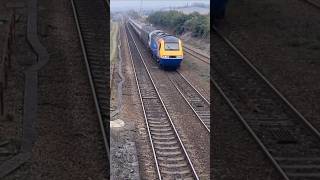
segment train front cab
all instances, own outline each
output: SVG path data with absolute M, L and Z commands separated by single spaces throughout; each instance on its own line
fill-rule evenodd
M 165 36 L 167 37 L 162 37 L 158 39 L 152 38 L 150 44 L 149 44 L 153 58 L 157 59 L 157 61 L 162 69 L 176 69 L 180 66 L 181 62 L 183 59 L 183 55 L 182 44 L 181 40 L 175 37 L 171 36 Z
M 173 69 L 177 69 L 180 65 L 183 58 L 183 56 L 182 45 L 181 40 L 177 39 L 175 41 L 165 40 L 167 39 L 163 40 L 161 38 L 159 45 L 160 45 L 159 56 L 159 61 L 160 67 L 164 68 Z

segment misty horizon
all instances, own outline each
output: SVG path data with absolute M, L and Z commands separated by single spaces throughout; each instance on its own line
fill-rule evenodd
M 158 10 L 162 8 L 171 7 L 179 7 L 192 4 L 193 3 L 199 3 L 210 4 L 210 0 L 192 0 L 188 1 L 184 0 L 157 0 L 159 1 L 151 0 L 111 0 L 110 3 L 111 11 L 124 11 L 133 10 L 140 11 L 141 8 L 143 11 L 148 10 Z

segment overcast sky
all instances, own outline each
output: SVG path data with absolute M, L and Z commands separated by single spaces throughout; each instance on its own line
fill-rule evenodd
M 189 3 L 199 2 L 209 4 L 210 2 L 210 0 L 112 0 L 110 1 L 111 11 L 124 11 L 132 9 L 138 11 L 140 10 L 140 6 L 142 3 L 142 9 L 145 10 L 151 10 L 151 9 L 155 10 L 166 7 L 182 6 L 187 4 L 187 3 L 191 4 Z

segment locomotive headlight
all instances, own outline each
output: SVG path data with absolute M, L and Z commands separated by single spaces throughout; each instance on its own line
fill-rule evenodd
M 163 56 L 161 57 L 163 58 L 168 58 L 170 57 L 165 55 Z
M 177 56 L 175 57 L 180 59 L 181 58 L 182 60 L 183 56 Z

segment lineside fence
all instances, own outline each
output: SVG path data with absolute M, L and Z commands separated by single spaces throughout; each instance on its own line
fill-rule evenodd
M 4 46 L 0 51 L 0 116 L 4 115 L 5 106 L 4 101 L 4 95 L 8 85 L 8 73 L 11 68 L 11 59 L 13 51 L 13 45 L 15 41 L 15 13 L 11 13 L 11 14 L 8 21 L 9 25 L 6 26 L 6 30 L 4 32 L 6 33 L 5 38 L 3 42 Z

